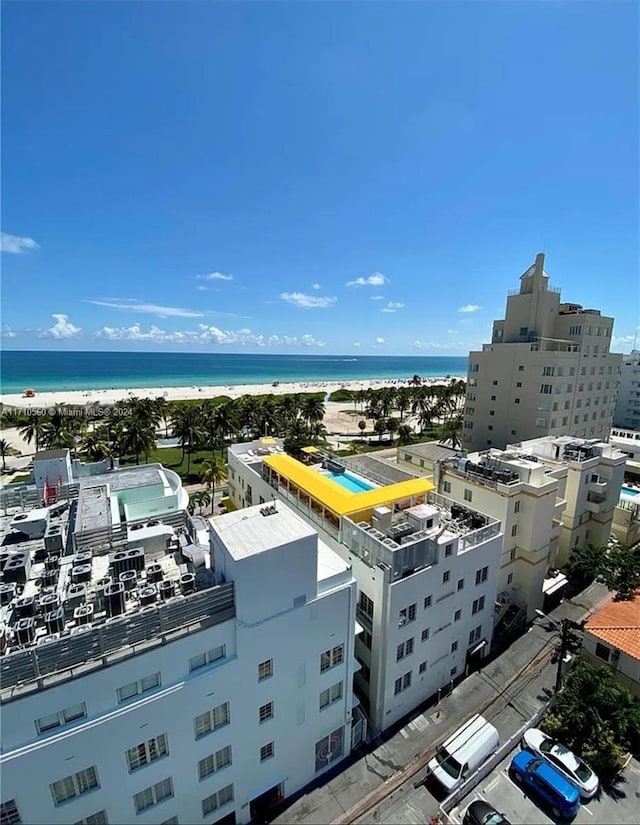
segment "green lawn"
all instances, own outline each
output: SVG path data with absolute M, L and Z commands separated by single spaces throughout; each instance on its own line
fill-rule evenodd
M 19 483 L 28 481 L 32 478 L 30 473 L 25 474 L 19 474 L 13 477 L 9 483 Z
M 192 484 L 201 482 L 202 464 L 212 458 L 211 450 L 194 450 L 191 454 L 190 468 L 188 472 L 188 455 L 182 461 L 182 451 L 180 447 L 167 447 L 165 448 L 157 448 L 151 451 L 147 459 L 143 456 L 139 457 L 140 463 L 159 463 L 177 473 L 185 484 Z M 121 456 L 120 461 L 122 466 L 135 465 L 135 456 Z M 226 447 L 223 453 L 223 461 L 226 462 Z M 220 450 L 216 449 L 215 455 L 220 458 Z

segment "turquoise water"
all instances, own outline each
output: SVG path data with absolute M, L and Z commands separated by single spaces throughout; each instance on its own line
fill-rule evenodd
M 360 493 L 374 489 L 373 485 L 370 485 L 353 476 L 348 473 L 337 473 L 329 472 L 326 475 L 342 487 L 353 493 Z
M 640 491 L 628 487 L 622 486 L 621 489 L 621 493 L 626 495 L 630 497 L 636 497 L 640 496 Z
M 21 393 L 27 388 L 33 388 L 36 392 L 157 387 L 225 386 L 279 382 L 308 382 L 380 379 L 410 379 L 415 373 L 424 378 L 446 376 L 466 377 L 468 357 L 424 356 L 358 356 L 203 353 L 24 351 L 0 350 L 0 389 L 2 393 Z

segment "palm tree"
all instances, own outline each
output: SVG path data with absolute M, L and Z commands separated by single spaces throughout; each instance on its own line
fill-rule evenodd
M 236 414 L 233 402 L 230 401 L 221 403 L 214 408 L 210 416 L 210 430 L 214 435 L 212 442 L 212 456 L 215 443 L 220 444 L 222 452 L 226 440 L 229 435 L 234 433 L 237 428 Z
M 82 443 L 82 452 L 87 454 L 91 461 L 99 461 L 104 458 L 108 457 L 111 453 L 111 449 L 109 443 L 105 440 L 102 432 L 98 429 L 87 435 Z
M 164 430 L 165 438 L 168 437 L 168 428 L 170 421 L 170 413 L 169 415 L 170 407 L 169 402 L 162 396 L 160 396 L 155 398 L 153 402 L 158 423 L 163 422 L 164 424 Z
M 410 425 L 406 423 L 401 423 L 398 427 L 397 432 L 400 444 L 405 445 L 411 443 L 412 439 L 413 433 L 412 429 Z
M 199 493 L 199 499 L 198 503 L 200 508 L 201 513 L 203 508 L 207 508 L 212 502 L 212 495 L 206 490 L 200 490 Z
M 421 385 L 422 381 L 421 377 L 417 374 L 413 374 L 415 375 L 410 379 L 409 384 L 415 387 L 417 387 Z
M 424 429 L 431 426 L 435 410 L 435 406 L 433 402 L 433 398 L 428 387 L 421 387 L 416 393 L 412 406 L 413 415 L 417 415 L 420 428 L 420 433 L 422 436 Z
M 6 456 L 12 454 L 13 449 L 7 440 L 3 438 L 4 439 L 0 439 L 0 455 L 2 459 L 2 469 L 4 473 L 6 470 Z
M 362 412 L 365 403 L 367 399 L 367 391 L 363 389 L 355 391 L 355 397 L 357 402 L 360 406 Z
M 185 452 L 187 456 L 187 473 L 190 472 L 191 451 L 197 442 L 202 440 L 204 436 L 202 426 L 200 408 L 189 405 L 180 405 L 175 408 L 172 418 L 173 428 L 173 433 L 177 437 L 182 448 L 182 460 L 184 462 Z
M 387 431 L 387 420 L 383 418 L 379 418 L 381 419 L 376 420 L 374 424 L 374 430 L 379 436 L 379 441 L 383 440 L 382 439 L 382 435 Z
M 302 405 L 301 414 L 304 420 L 306 420 L 310 425 L 315 423 L 322 422 L 325 414 L 325 409 L 323 401 L 319 398 L 314 396 L 308 396 L 304 401 Z
M 47 416 L 33 416 L 28 419 L 27 423 L 19 427 L 19 433 L 29 444 L 33 441 L 35 441 L 34 447 L 36 452 L 38 452 L 39 446 L 42 441 L 46 431 Z
M 361 439 L 363 439 L 365 430 L 367 425 L 365 420 L 360 420 L 358 423 L 358 427 L 360 430 L 361 435 Z
M 442 444 L 449 442 L 451 447 L 454 449 L 459 449 L 462 445 L 463 420 L 461 415 L 457 415 L 455 418 L 451 418 L 445 422 L 442 431 L 440 442 Z
M 200 506 L 201 499 L 201 495 L 202 491 L 195 491 L 189 494 L 189 500 L 187 508 L 188 512 L 193 516 L 195 509 L 196 506 Z
M 227 470 L 226 466 L 219 456 L 208 460 L 203 463 L 203 470 L 201 476 L 202 482 L 210 485 L 211 489 L 210 498 L 210 502 L 213 503 L 215 488 L 227 475 Z
M 397 431 L 400 423 L 398 419 L 393 417 L 389 417 L 386 422 L 386 428 L 390 435 L 392 441 L 393 441 L 394 435 Z
M 141 453 L 148 457 L 149 452 L 152 450 L 155 444 L 154 432 L 150 429 L 149 423 L 139 418 L 134 415 L 126 424 L 126 428 L 123 434 L 122 447 L 124 452 L 135 454 L 136 460 L 136 464 L 139 464 L 139 457 Z
M 400 420 L 402 421 L 405 412 L 410 409 L 411 403 L 411 390 L 407 387 L 400 387 L 396 395 L 396 408 L 400 414 Z

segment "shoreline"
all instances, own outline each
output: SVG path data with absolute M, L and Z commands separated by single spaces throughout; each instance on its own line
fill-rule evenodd
M 87 406 L 113 405 L 134 398 L 164 398 L 168 401 L 178 401 L 199 399 L 204 400 L 223 395 L 236 399 L 244 395 L 280 395 L 288 393 L 333 392 L 340 389 L 355 390 L 378 389 L 385 387 L 409 386 L 408 379 L 387 379 L 374 379 L 292 382 L 281 382 L 275 387 L 271 384 L 254 384 L 147 388 L 120 388 L 89 390 L 72 390 L 36 393 L 34 397 L 25 397 L 21 394 L 0 394 L 0 405 L 22 409 L 44 409 L 60 404 Z M 466 380 L 466 376 L 453 375 L 449 376 L 423 378 L 421 386 L 447 385 L 455 380 Z

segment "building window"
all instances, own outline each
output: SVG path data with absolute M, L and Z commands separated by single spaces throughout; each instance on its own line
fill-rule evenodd
M 495 410 L 490 410 L 489 413 L 490 416 L 495 416 Z
M 359 595 L 358 607 L 363 614 L 372 619 L 374 614 L 374 603 L 362 590 Z
M 519 513 L 520 511 L 520 507 L 521 503 L 520 500 L 516 500 L 514 504 L 514 513 Z
M 518 367 L 518 371 L 520 372 L 524 372 L 525 368 L 524 365 L 519 365 Z
M 262 723 L 268 721 L 274 717 L 274 707 L 273 702 L 269 702 L 259 707 L 259 722 Z
M 453 653 L 456 652 L 458 648 L 458 643 L 459 642 L 455 641 L 453 642 L 452 642 L 450 650 L 452 654 Z
M 168 747 L 167 735 L 164 733 L 125 751 L 129 773 L 169 754 Z
M 482 626 L 478 626 L 470 632 L 468 644 L 471 645 L 480 640 L 482 632 Z
M 542 384 L 541 386 L 540 393 L 543 394 L 551 394 L 553 391 L 553 386 L 550 384 Z
M 521 327 L 520 330 L 520 336 L 527 336 L 528 334 L 528 327 Z
M 516 559 L 516 555 L 517 551 L 516 548 L 512 548 L 510 551 L 510 561 L 514 561 Z
M 476 585 L 487 581 L 488 575 L 488 566 L 486 566 L 476 571 L 475 582 Z
M 464 584 L 465 580 L 466 579 L 462 578 L 458 580 L 457 585 L 457 591 L 460 591 L 464 589 Z
M 194 718 L 194 731 L 196 740 L 230 723 L 230 714 L 229 703 L 226 702 Z
M 493 425 L 488 425 L 488 429 L 489 431 L 493 431 L 494 428 Z
M 344 752 L 344 726 L 341 726 L 330 734 L 317 742 L 315 746 L 315 768 L 316 772 L 322 770 L 343 756 Z
M 449 544 L 445 546 L 445 557 L 448 557 L 452 555 L 453 551 L 453 544 Z
M 472 501 L 472 491 L 469 489 L 465 489 L 464 492 L 464 500 L 470 502 Z
M 260 762 L 264 762 L 273 757 L 275 752 L 274 747 L 274 742 L 270 742 L 260 747 Z
M 0 821 L 1 825 L 21 825 L 22 821 L 15 800 L 12 799 L 0 804 Z
M 199 761 L 198 764 L 198 776 L 200 781 L 206 778 L 227 766 L 232 764 L 232 750 L 230 745 L 225 747 Z
M 442 583 L 444 584 L 449 582 L 450 578 L 450 571 L 444 571 L 442 577 Z
M 451 483 L 447 481 L 446 480 L 443 484 L 443 486 L 444 492 L 448 494 L 451 493 Z
M 370 632 L 365 629 L 359 637 L 362 643 L 367 649 L 371 650 L 372 644 L 372 636 Z
M 221 645 L 203 653 L 197 655 L 189 659 L 189 671 L 191 672 L 219 660 L 225 658 L 225 645 Z
M 412 671 L 410 671 L 401 677 L 395 680 L 394 687 L 394 695 L 397 695 L 407 689 L 411 686 L 412 676 Z
M 605 662 L 609 662 L 611 651 L 609 647 L 598 642 L 596 643 L 595 654 L 597 656 Z
M 340 682 L 325 690 L 320 693 L 320 710 L 321 710 L 341 700 L 343 695 L 343 683 Z
M 485 596 L 482 596 L 477 599 L 473 601 L 472 608 L 472 614 L 474 615 L 483 610 L 485 605 Z
M 521 388 L 522 386 L 522 382 L 518 381 L 517 383 L 516 381 L 516 386 L 517 388 Z
M 273 659 L 268 659 L 263 662 L 259 663 L 258 668 L 258 681 L 262 681 L 269 678 L 273 675 Z
M 234 797 L 234 787 L 232 783 L 213 794 L 202 800 L 202 807 L 203 817 L 207 816 L 218 809 L 233 801 Z
M 340 665 L 344 659 L 344 645 L 340 644 L 322 653 L 320 659 L 320 673 L 324 672 L 333 667 Z
M 429 639 L 430 635 L 430 630 L 429 628 L 425 628 L 422 632 L 421 637 L 421 641 L 423 642 Z
M 414 638 L 412 637 L 405 642 L 401 643 L 397 646 L 396 661 L 399 661 L 407 656 L 412 654 L 414 650 Z
M 492 383 L 493 386 L 497 386 L 498 384 L 498 380 L 493 380 Z
M 107 815 L 105 810 L 101 810 L 84 818 L 77 822 L 73 825 L 108 825 Z M 2 820 L 2 825 L 5 825 L 4 820 Z
M 518 433 L 517 432 L 516 430 L 511 430 L 511 435 L 514 436 Z
M 454 622 L 456 622 L 460 621 L 462 612 L 461 609 L 459 609 L 455 611 L 454 616 Z
M 415 620 L 416 616 L 416 605 L 415 603 L 399 611 L 399 619 L 398 626 L 400 627 L 411 622 Z
M 511 585 L 511 584 L 513 580 L 513 573 L 509 573 L 507 577 L 507 585 Z
M 496 401 L 497 397 L 496 395 L 491 395 L 490 400 L 492 401 Z
M 118 703 L 121 703 L 158 687 L 161 685 L 160 673 L 155 673 L 136 682 L 134 682 L 117 689 L 117 693 Z
M 90 791 L 100 787 L 96 767 L 92 766 L 50 784 L 51 793 L 56 806 L 68 800 L 82 795 Z
M 553 366 L 544 366 L 542 370 L 542 375 L 545 376 L 554 376 L 555 371 Z
M 514 401 L 515 404 L 520 404 L 520 398 L 515 398 Z
M 84 702 L 70 707 L 56 713 L 40 718 L 35 721 L 36 730 L 40 734 L 47 732 L 51 730 L 68 724 L 79 719 L 86 718 L 86 706 Z
M 426 609 L 430 607 L 432 603 L 432 595 L 429 595 L 424 598 L 423 608 Z
M 511 530 L 511 536 L 514 537 L 517 535 L 518 530 L 518 526 L 517 524 L 513 524 Z

